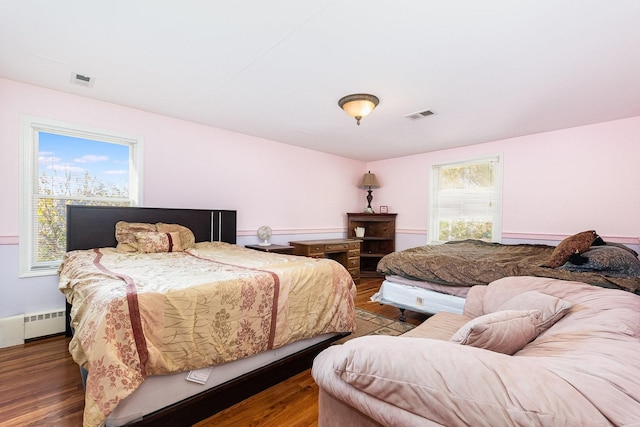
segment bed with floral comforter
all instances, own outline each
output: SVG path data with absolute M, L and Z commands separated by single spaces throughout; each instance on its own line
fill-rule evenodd
M 260 252 L 221 242 L 205 242 L 183 252 L 147 253 L 121 253 L 112 248 L 72 251 L 67 254 L 59 270 L 59 287 L 72 305 L 71 324 L 75 332 L 70 344 L 70 351 L 75 361 L 87 371 L 84 424 L 88 426 L 101 424 L 120 401 L 130 394 L 149 376 L 190 370 L 240 359 L 299 340 L 327 333 L 353 332 L 355 327 L 354 300 L 356 289 L 349 272 L 336 261 Z

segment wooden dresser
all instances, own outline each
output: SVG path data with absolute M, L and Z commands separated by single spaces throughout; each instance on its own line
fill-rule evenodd
M 361 240 L 357 239 L 325 239 L 321 240 L 292 241 L 288 243 L 294 248 L 293 254 L 317 258 L 328 258 L 333 259 L 341 264 L 348 270 L 352 277 L 355 284 L 359 284 L 360 280 L 360 248 Z

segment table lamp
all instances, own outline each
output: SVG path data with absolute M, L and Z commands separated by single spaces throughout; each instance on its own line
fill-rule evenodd
M 368 192 L 367 199 L 368 205 L 366 209 L 365 207 L 364 213 L 375 213 L 371 206 L 371 202 L 373 198 L 372 195 L 372 188 L 379 188 L 380 185 L 376 178 L 375 174 L 368 171 L 368 173 L 364 174 L 362 180 L 360 184 L 360 188 L 367 188 Z

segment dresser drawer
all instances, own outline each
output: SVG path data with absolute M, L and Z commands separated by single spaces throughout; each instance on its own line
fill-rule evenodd
M 357 249 L 349 249 L 348 253 L 348 257 L 351 258 L 356 258 L 360 256 L 360 250 L 359 248 Z
M 322 245 L 313 245 L 308 247 L 308 252 L 311 253 L 318 253 L 322 254 L 324 251 L 324 249 Z
M 301 255 L 311 257 L 319 258 L 324 256 L 324 250 L 323 252 L 324 247 L 321 245 L 305 245 L 293 244 L 294 248 L 294 255 Z
M 360 264 L 360 259 L 358 258 L 349 258 L 347 261 L 347 266 L 349 269 L 354 268 L 359 268 Z
M 360 272 L 359 268 L 355 268 L 355 269 L 350 268 L 348 270 L 350 274 L 353 279 L 359 281 L 360 277 Z
M 360 249 L 360 242 L 350 242 L 348 245 L 349 250 L 356 249 L 359 251 Z
M 325 252 L 343 252 L 348 250 L 348 246 L 347 242 L 342 244 L 328 244 L 324 245 L 324 248 Z

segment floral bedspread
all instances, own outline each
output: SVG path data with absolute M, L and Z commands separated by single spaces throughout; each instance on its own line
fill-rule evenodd
M 149 254 L 121 253 L 109 248 L 68 252 L 59 270 L 59 287 L 72 305 L 71 324 L 75 332 L 70 344 L 70 351 L 75 361 L 87 370 L 84 426 L 100 426 L 118 403 L 136 389 L 147 376 L 191 370 L 240 359 L 302 339 L 333 332 L 352 332 L 355 328 L 354 300 L 356 289 L 349 272 L 336 261 L 260 252 L 220 242 L 207 242 L 185 252 Z

